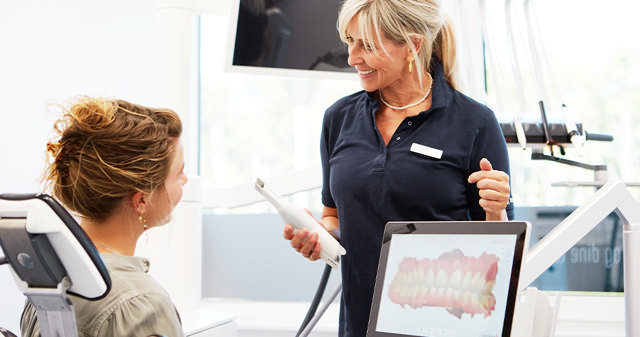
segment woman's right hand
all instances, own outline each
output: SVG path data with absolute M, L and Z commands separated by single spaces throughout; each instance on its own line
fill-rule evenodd
M 300 253 L 305 257 L 312 261 L 320 259 L 321 245 L 318 241 L 318 233 L 313 233 L 309 235 L 309 229 L 303 229 L 294 234 L 294 230 L 293 225 L 287 224 L 284 226 L 283 237 L 287 240 L 289 240 L 291 245 L 296 251 Z

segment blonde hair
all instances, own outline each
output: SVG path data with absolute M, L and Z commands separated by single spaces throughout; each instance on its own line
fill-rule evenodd
M 71 210 L 91 219 L 104 220 L 112 214 L 124 198 L 138 191 L 153 192 L 164 186 L 182 129 L 180 119 L 176 113 L 168 109 L 152 109 L 124 101 L 82 96 L 61 107 L 63 115 L 54 125 L 57 136 L 47 144 L 50 161 L 42 179 L 52 191 L 53 195 Z
M 401 44 L 408 44 L 414 56 L 416 68 L 421 70 L 420 77 L 422 81 L 422 74 L 430 71 L 432 53 L 440 60 L 443 66 L 445 78 L 452 87 L 457 88 L 457 74 L 455 36 L 452 23 L 448 16 L 442 11 L 439 0 L 346 0 L 342 6 L 338 18 L 338 31 L 341 39 L 346 43 L 348 35 L 347 28 L 350 22 L 354 19 L 358 20 L 359 27 L 369 45 L 373 46 L 374 52 L 378 53 L 373 42 L 374 32 L 383 32 L 388 39 Z M 410 39 L 415 36 L 423 36 L 423 42 L 419 50 L 416 50 Z

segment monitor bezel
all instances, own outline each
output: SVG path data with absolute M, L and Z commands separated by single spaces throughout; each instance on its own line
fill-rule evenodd
M 396 333 L 382 332 L 376 330 L 390 248 L 393 234 L 398 234 L 471 235 L 475 234 L 482 235 L 490 234 L 501 235 L 516 235 L 516 240 L 503 324 L 502 337 L 509 337 L 511 333 L 517 297 L 519 290 L 520 273 L 524 264 L 528 243 L 531 224 L 525 221 L 453 221 L 449 222 L 419 221 L 403 222 L 395 221 L 386 223 L 383 237 L 369 319 L 366 337 L 416 337 L 416 336 Z

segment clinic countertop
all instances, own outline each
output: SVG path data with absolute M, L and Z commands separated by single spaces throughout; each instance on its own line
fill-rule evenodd
M 562 293 L 550 292 L 549 295 L 552 305 L 559 304 L 555 337 L 624 337 L 624 297 L 619 293 L 614 294 L 598 293 Z M 254 301 L 242 299 L 212 298 L 205 298 L 202 302 L 202 307 L 211 310 L 227 312 L 235 314 L 238 327 L 239 337 L 248 336 L 270 336 L 295 335 L 308 310 L 309 303 L 303 302 L 276 302 Z M 337 336 L 339 309 L 338 302 L 333 302 L 314 328 L 312 336 Z
M 304 302 L 280 302 L 254 301 L 242 299 L 210 298 L 204 298 L 201 304 L 202 308 L 232 313 L 236 314 L 236 320 L 240 337 L 257 335 L 264 336 L 294 336 L 306 316 L 310 303 Z M 312 336 L 337 336 L 338 326 L 339 305 L 337 301 L 329 306 L 314 328 Z

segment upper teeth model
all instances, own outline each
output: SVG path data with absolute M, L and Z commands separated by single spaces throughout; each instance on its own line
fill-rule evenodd
M 438 259 L 418 259 L 410 257 L 406 257 L 400 262 L 398 270 L 391 283 L 388 294 L 391 301 L 402 306 L 406 304 L 413 308 L 418 308 L 424 306 L 435 306 L 449 308 L 449 312 L 459 318 L 465 313 L 471 314 L 472 318 L 476 314 L 481 314 L 488 317 L 495 308 L 496 301 L 492 291 L 496 281 L 498 257 L 494 254 L 483 253 L 480 257 L 467 257 L 458 248 L 441 255 Z

